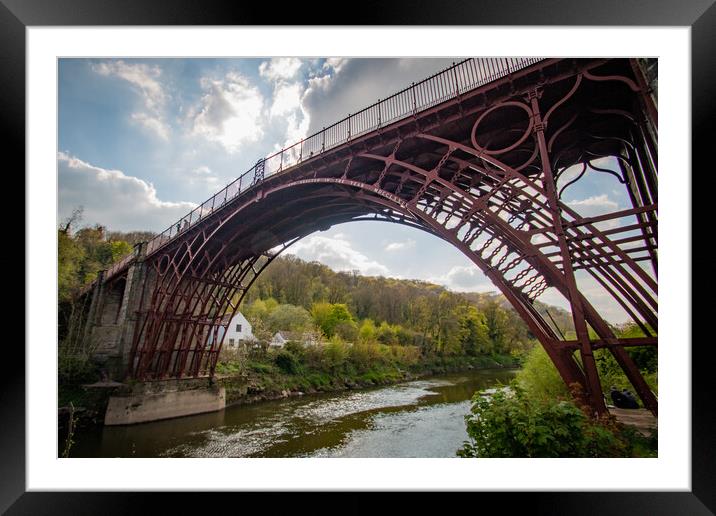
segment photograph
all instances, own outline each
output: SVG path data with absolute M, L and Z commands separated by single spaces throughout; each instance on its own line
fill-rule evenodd
M 287 458 L 658 458 L 658 57 L 392 57 L 145 58 L 113 56 L 57 59 L 57 382 L 58 458 Z
M 709 304 L 696 302 L 691 293 L 709 281 L 692 274 L 704 268 L 693 250 L 696 197 L 708 191 L 692 182 L 712 139 L 716 7 L 703 0 L 678 5 L 658 0 L 648 10 L 636 2 L 531 6 L 508 0 L 499 5 L 422 6 L 397 12 L 385 4 L 380 21 L 359 11 L 354 25 L 300 24 L 287 11 L 273 15 L 194 4 L 0 0 L 4 95 L 0 96 L 8 150 L 25 172 L 25 345 L 6 347 L 0 443 L 0 514 L 138 514 L 157 502 L 167 513 L 190 514 L 214 504 L 286 503 L 289 510 L 342 507 L 361 514 L 375 505 L 373 493 L 406 493 L 408 513 L 424 506 L 422 493 L 446 495 L 480 508 L 488 501 L 542 515 L 712 514 L 715 508 L 709 354 L 695 330 Z M 339 494 L 345 504 L 329 504 L 322 495 Z

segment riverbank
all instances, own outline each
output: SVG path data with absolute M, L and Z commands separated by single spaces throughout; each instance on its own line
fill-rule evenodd
M 323 392 L 336 392 L 389 385 L 430 376 L 435 376 L 472 370 L 510 368 L 519 367 L 520 363 L 514 356 L 493 354 L 489 355 L 449 357 L 436 357 L 409 365 L 398 365 L 394 364 L 375 366 L 363 371 L 358 371 L 350 366 L 330 371 L 312 368 L 300 368 L 292 373 L 286 372 L 274 363 L 263 361 L 249 361 L 240 372 L 217 374 L 217 383 L 226 388 L 226 402 L 228 406 L 254 403 Z
M 250 404 L 309 394 L 346 391 L 389 385 L 421 378 L 482 369 L 507 369 L 519 367 L 519 360 L 510 355 L 491 354 L 493 355 L 433 357 L 407 365 L 396 363 L 382 363 L 359 370 L 347 363 L 330 371 L 301 364 L 292 374 L 277 365 L 275 358 L 268 356 L 240 363 L 234 362 L 223 363 L 218 367 L 215 380 L 219 386 L 226 387 L 226 406 Z M 103 427 L 105 412 L 109 398 L 115 389 L 90 387 L 79 385 L 61 385 L 59 390 L 58 425 L 60 443 L 66 442 L 70 416 L 73 415 L 73 426 L 75 431 L 85 431 L 93 427 Z M 68 409 L 71 402 L 73 410 Z

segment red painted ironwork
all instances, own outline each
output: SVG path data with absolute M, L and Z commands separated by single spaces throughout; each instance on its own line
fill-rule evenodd
M 598 414 L 606 411 L 593 351 L 604 347 L 615 357 L 647 408 L 657 413 L 657 401 L 624 347 L 657 344 L 657 129 L 643 79 L 629 59 L 469 59 L 383 100 L 264 160 L 147 244 L 143 259 L 147 272 L 134 332 L 128 374 L 137 379 L 212 375 L 228 322 L 250 285 L 275 256 L 293 242 L 317 230 L 353 220 L 378 220 L 409 225 L 443 238 L 467 255 L 506 297 L 544 347 L 567 384 L 577 384 L 585 402 Z M 586 218 L 562 200 L 563 192 L 587 173 L 611 174 L 627 190 L 633 207 Z M 586 271 L 644 331 L 646 338 L 619 340 L 579 287 L 577 271 Z M 554 289 L 570 303 L 577 339 L 567 341 L 536 309 L 533 302 L 548 289 Z M 130 256 L 105 273 L 105 282 L 123 274 L 136 256 Z M 557 189 L 560 176 L 572 166 L 581 166 L 575 179 Z M 618 163 L 618 171 L 606 169 L 593 161 L 610 156 Z

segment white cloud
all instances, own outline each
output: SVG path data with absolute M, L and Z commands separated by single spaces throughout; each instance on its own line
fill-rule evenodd
M 450 65 L 453 60 L 432 58 L 417 59 L 413 58 L 400 59 L 388 58 L 357 58 L 349 59 L 331 58 L 325 62 L 322 72 L 309 80 L 309 85 L 304 97 L 304 105 L 311 117 L 310 133 L 316 132 L 347 116 L 409 86 L 411 82 L 421 80 Z
M 158 200 L 154 186 L 141 179 L 126 175 L 122 171 L 106 169 L 92 165 L 66 153 L 58 152 L 59 219 L 62 219 L 79 206 L 84 206 L 83 221 L 88 224 L 99 223 L 113 230 L 127 231 L 134 230 L 144 230 L 161 231 L 194 208 L 196 204 L 188 202 L 170 202 Z
M 169 137 L 169 125 L 164 121 L 163 111 L 168 97 L 160 81 L 161 67 L 142 64 L 130 64 L 118 59 L 118 61 L 104 61 L 93 65 L 92 69 L 101 75 L 109 77 L 116 77 L 128 82 L 137 90 L 143 101 L 143 110 L 131 114 L 131 120 L 150 130 L 166 141 Z
M 568 201 L 566 204 L 574 209 L 577 213 L 583 217 L 591 217 L 609 214 L 619 210 L 619 204 L 609 198 L 607 194 L 601 194 L 584 199 Z M 619 219 L 610 219 L 595 223 L 596 228 L 602 230 L 612 229 L 618 227 L 621 223 Z
M 408 240 L 403 242 L 392 242 L 385 246 L 385 251 L 390 252 L 400 251 L 408 249 L 411 249 L 415 247 L 415 240 Z
M 250 84 L 247 79 L 231 71 L 222 79 L 216 79 L 203 78 L 200 83 L 205 92 L 198 107 L 191 110 L 190 114 L 193 124 L 193 133 L 202 136 L 211 141 L 218 142 L 228 151 L 233 153 L 239 150 L 243 144 L 258 141 L 263 134 L 263 117 L 264 99 L 258 89 Z
M 194 186 L 196 185 L 201 186 L 206 189 L 209 193 L 213 193 L 218 189 L 219 183 L 219 178 L 213 173 L 209 167 L 205 165 L 202 165 L 192 170 L 191 169 L 188 179 L 189 185 Z
M 297 255 L 301 259 L 309 261 L 318 261 L 338 271 L 345 271 L 358 270 L 362 275 L 373 276 L 379 275 L 386 276 L 390 273 L 386 266 L 370 259 L 359 251 L 353 248 L 350 242 L 338 235 L 332 238 L 316 235 L 312 235 L 298 242 L 285 252 Z
M 476 291 L 483 292 L 492 291 L 496 288 L 489 279 L 482 272 L 476 265 L 468 266 L 454 266 L 449 270 L 445 276 L 435 279 L 434 281 L 443 285 L 454 291 Z
M 284 79 L 290 79 L 295 77 L 302 64 L 301 59 L 291 57 L 289 58 L 273 58 L 269 61 L 262 62 L 259 68 L 259 74 L 266 79 L 273 81 Z
M 302 88 L 300 83 L 292 83 L 290 84 L 282 83 L 275 88 L 272 106 L 270 112 L 270 117 L 278 117 L 292 112 L 301 108 L 301 98 Z
M 208 166 L 202 165 L 192 171 L 196 174 L 206 175 L 211 174 L 211 170 Z
M 607 194 L 600 194 L 602 195 L 594 196 L 580 200 L 574 200 L 567 202 L 567 205 L 576 208 L 585 208 L 603 209 L 609 211 L 615 211 L 618 207 L 618 203 L 610 199 Z
M 167 142 L 169 138 L 169 126 L 159 117 L 154 116 L 139 112 L 131 114 L 131 119 L 137 122 L 146 128 L 156 133 L 161 138 Z

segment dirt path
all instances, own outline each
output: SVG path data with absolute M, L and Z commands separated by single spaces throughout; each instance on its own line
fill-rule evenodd
M 609 412 L 616 417 L 617 420 L 623 424 L 635 427 L 642 435 L 650 436 L 657 427 L 657 419 L 648 409 L 623 409 L 610 407 Z

